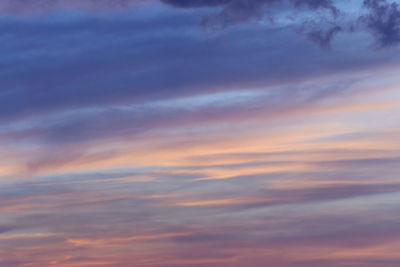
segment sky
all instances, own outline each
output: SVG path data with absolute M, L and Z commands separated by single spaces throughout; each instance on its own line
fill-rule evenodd
M 0 1 L 0 267 L 180 267 L 400 267 L 400 14 L 400 2 L 391 0 L 4 0 Z

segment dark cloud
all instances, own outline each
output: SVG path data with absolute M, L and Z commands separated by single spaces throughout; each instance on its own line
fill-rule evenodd
M 219 27 L 223 28 L 237 23 L 247 21 L 253 19 L 259 19 L 265 16 L 269 17 L 272 21 L 282 10 L 276 10 L 275 7 L 286 2 L 290 2 L 295 9 L 304 8 L 314 11 L 325 10 L 329 10 L 335 19 L 342 13 L 333 0 L 254 0 L 250 1 L 238 0 L 208 1 L 190 1 L 168 0 L 162 0 L 162 2 L 181 8 L 213 6 L 222 6 L 221 10 L 211 14 L 205 15 L 201 22 L 201 25 L 212 28 Z M 397 45 L 400 41 L 400 12 L 398 3 L 385 0 L 364 0 L 363 7 L 370 10 L 370 14 L 365 15 L 360 17 L 360 21 L 373 33 L 380 47 L 385 47 Z M 321 23 L 319 29 L 309 29 L 304 31 L 307 38 L 318 45 L 323 48 L 327 48 L 335 35 L 346 28 L 354 28 L 356 24 L 357 19 L 346 18 L 354 21 L 346 23 L 351 26 L 346 26 L 334 25 L 328 29 Z M 327 21 L 328 16 L 317 13 L 310 15 L 313 20 L 322 17 Z
M 0 225 L 0 235 L 6 233 L 10 231 L 16 230 L 16 227 L 14 227 L 10 225 Z
M 164 3 L 179 7 L 199 7 L 210 6 L 211 4 L 215 6 L 223 6 L 222 10 L 219 12 L 205 16 L 201 22 L 201 25 L 211 27 L 220 26 L 225 27 L 240 22 L 247 21 L 251 19 L 258 19 L 265 16 L 269 17 L 272 22 L 276 14 L 275 13 L 274 8 L 286 2 L 282 0 L 245 0 L 213 1 L 187 1 L 184 6 L 181 1 L 167 0 L 163 0 Z M 298 0 L 290 0 L 289 2 L 296 8 L 304 7 L 312 10 L 327 9 L 331 10 L 334 15 L 338 15 L 339 11 L 334 5 L 332 1 L 328 0 L 314 0 L 310 1 Z
M 219 6 L 222 5 L 227 4 L 232 1 L 230 0 L 161 0 L 161 2 L 177 7 L 184 8 L 207 7 Z
M 335 6 L 332 0 L 290 0 L 294 5 L 294 6 L 298 7 L 305 6 L 312 10 L 323 9 L 328 9 L 336 16 L 340 13 L 339 9 Z
M 276 4 L 286 2 L 283 0 L 161 0 L 163 3 L 182 8 L 209 7 L 218 6 L 222 6 L 224 5 L 233 12 L 241 12 L 256 11 L 255 7 L 262 8 L 267 5 L 272 4 Z M 305 7 L 309 8 L 313 10 L 322 9 L 329 9 L 336 13 L 338 11 L 334 4 L 332 0 L 288 0 L 292 5 L 296 7 Z
M 389 2 L 386 0 L 364 0 L 364 7 L 370 10 L 370 14 L 361 17 L 361 21 L 363 21 L 367 27 L 374 35 L 380 47 L 385 47 L 397 45 L 400 43 L 400 14 L 399 5 L 395 2 Z
M 286 13 L 290 9 L 302 9 L 310 11 L 310 16 L 314 19 L 322 16 L 326 18 L 333 16 L 335 19 L 343 12 L 338 8 L 337 1 L 331 0 L 158 0 L 163 3 L 174 7 L 183 8 L 219 7 L 218 10 L 210 11 L 201 20 L 201 25 L 211 28 L 222 28 L 246 21 L 267 17 L 272 21 L 282 13 Z M 82 10 L 92 12 L 113 12 L 128 11 L 140 4 L 145 3 L 158 2 L 154 0 L 110 0 L 86 1 L 72 0 L 68 1 L 64 0 L 29 0 L 19 1 L 5 0 L 0 3 L 0 13 L 6 14 L 17 15 L 45 14 L 51 12 L 56 12 L 66 10 Z M 361 20 L 376 38 L 379 46 L 384 47 L 397 45 L 400 41 L 400 11 L 397 3 L 389 0 L 365 0 L 363 6 L 370 10 L 370 14 L 362 16 Z M 306 37 L 323 47 L 329 46 L 328 42 L 332 40 L 332 37 L 338 33 L 338 30 L 331 36 L 331 31 L 327 30 L 322 26 L 321 30 L 307 31 Z M 329 10 L 330 14 L 321 14 L 321 10 Z M 348 17 L 347 20 L 353 20 L 352 25 L 357 19 Z M 293 17 L 300 19 L 296 11 Z M 337 25 L 339 27 L 345 27 Z
M 335 35 L 339 33 L 342 29 L 342 28 L 338 26 L 334 26 L 330 28 L 325 30 L 323 29 L 319 29 L 313 30 L 307 33 L 306 34 L 307 38 L 313 42 L 319 45 L 320 47 L 325 49 L 330 48 L 332 39 L 333 39 Z
M 272 23 L 277 13 L 282 12 L 274 10 L 279 4 L 281 5 L 286 2 L 282 0 L 234 0 L 212 1 L 190 1 L 168 0 L 162 0 L 162 2 L 181 8 L 187 8 L 211 6 L 223 6 L 222 10 L 216 13 L 205 15 L 200 24 L 208 28 L 222 27 L 223 28 L 241 22 L 247 21 L 251 19 L 259 19 L 267 16 Z M 302 8 L 306 8 L 313 11 L 325 9 L 330 10 L 335 18 L 340 12 L 334 5 L 333 1 L 329 0 L 289 0 L 290 4 L 297 9 Z M 323 47 L 327 47 L 334 34 L 326 33 L 321 30 L 319 33 L 320 36 L 314 36 L 318 31 L 313 32 L 313 36 L 311 40 L 316 42 Z

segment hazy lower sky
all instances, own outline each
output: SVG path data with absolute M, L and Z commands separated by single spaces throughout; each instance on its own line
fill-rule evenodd
M 7 267 L 281 267 L 400 267 L 400 2 L 391 0 L 0 0 L 0 267 Z

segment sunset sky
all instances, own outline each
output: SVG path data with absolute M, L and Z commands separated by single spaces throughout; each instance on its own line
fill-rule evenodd
M 0 0 L 0 267 L 7 267 L 297 267 L 400 267 L 400 1 L 387 0 L 15 0 Z

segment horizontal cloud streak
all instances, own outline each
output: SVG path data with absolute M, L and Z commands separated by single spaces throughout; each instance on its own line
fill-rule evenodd
M 44 13 L 58 11 L 65 9 L 79 9 L 91 11 L 101 11 L 105 12 L 110 11 L 121 11 L 125 9 L 134 7 L 140 4 L 152 1 L 146 0 L 95 0 L 97 1 L 89 0 L 84 1 L 72 0 L 41 0 L 37 1 L 33 0 L 13 1 L 6 0 L 1 2 L 0 7 L 0 12 L 2 13 L 18 15 L 31 15 Z

